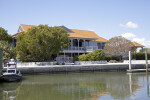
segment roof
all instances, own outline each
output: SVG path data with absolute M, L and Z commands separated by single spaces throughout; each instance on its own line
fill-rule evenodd
M 76 38 L 85 38 L 94 39 L 98 42 L 107 42 L 107 40 L 103 38 L 98 36 L 95 32 L 91 31 L 84 30 L 70 29 L 66 28 L 65 26 L 61 26 L 62 28 L 67 29 L 69 36 L 69 37 Z M 27 32 L 27 30 L 36 25 L 29 25 L 21 24 L 20 26 L 23 28 L 24 32 Z M 17 35 L 21 33 L 15 33 L 17 34 L 12 35 L 12 37 L 16 37 L 19 36 Z
M 76 36 L 81 36 L 82 34 L 82 38 L 95 38 L 97 42 L 107 42 L 107 40 L 99 36 L 94 32 L 92 31 L 82 30 L 70 29 L 71 30 L 75 33 L 72 34 L 76 33 Z M 71 33 L 70 36 L 71 38 Z
M 34 26 L 35 27 L 37 26 L 33 25 L 29 25 L 21 24 L 20 26 L 23 28 L 24 32 L 27 32 L 27 30 Z
M 131 42 L 131 45 L 134 47 L 144 47 L 144 46 L 136 42 Z

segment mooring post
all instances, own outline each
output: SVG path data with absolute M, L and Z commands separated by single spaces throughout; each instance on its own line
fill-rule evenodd
M 2 67 L 3 57 L 3 53 L 1 49 L 0 50 L 0 76 L 2 73 Z
M 146 73 L 148 70 L 148 59 L 147 54 L 147 50 L 145 50 L 145 54 L 146 66 Z
M 129 70 L 133 69 L 131 67 L 131 51 L 129 51 Z

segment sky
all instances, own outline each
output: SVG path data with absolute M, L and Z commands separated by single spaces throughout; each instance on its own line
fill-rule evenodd
M 50 26 L 58 26 L 63 25 L 71 29 L 73 29 L 88 30 L 93 31 L 99 35 L 99 36 L 109 40 L 111 38 L 117 36 L 122 36 L 132 41 L 135 41 L 149 48 L 150 48 L 150 0 L 0 0 L 0 27 L 2 27 L 8 31 L 8 33 L 12 35 L 16 33 L 18 29 L 20 24 L 34 25 L 45 24 L 49 25 Z

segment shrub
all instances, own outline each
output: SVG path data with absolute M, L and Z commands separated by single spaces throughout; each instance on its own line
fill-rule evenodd
M 105 54 L 103 50 L 99 49 L 97 50 L 96 50 L 90 53 L 81 55 L 78 57 L 79 62 L 80 61 L 95 61 L 104 60 L 105 58 Z
M 112 60 L 120 61 L 120 56 L 107 56 L 106 55 L 105 60 L 109 61 Z
M 141 60 L 145 60 L 145 53 L 136 53 L 132 54 L 132 59 Z M 148 60 L 150 60 L 150 53 L 148 53 Z
M 84 54 L 83 54 L 79 56 L 78 59 L 80 61 L 87 61 L 87 56 Z

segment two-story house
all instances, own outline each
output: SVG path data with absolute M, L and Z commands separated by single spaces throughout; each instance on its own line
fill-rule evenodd
M 72 62 L 74 56 L 84 54 L 86 54 L 93 51 L 97 49 L 104 49 L 105 45 L 105 44 L 107 41 L 107 40 L 97 35 L 95 32 L 91 31 L 84 30 L 70 29 L 64 26 L 59 26 L 63 28 L 68 32 L 70 40 L 70 44 L 71 44 L 68 49 L 64 49 L 57 54 L 56 60 L 59 62 Z M 14 42 L 14 46 L 16 46 L 16 40 L 17 42 L 16 38 L 18 35 L 19 34 L 24 31 L 25 32 L 32 27 L 34 26 L 32 25 L 27 25 L 21 24 L 19 27 L 18 32 L 16 34 L 12 35 Z

